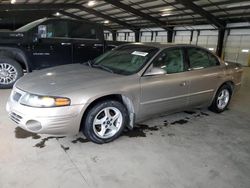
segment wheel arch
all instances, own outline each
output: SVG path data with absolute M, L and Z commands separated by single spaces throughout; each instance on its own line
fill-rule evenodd
M 80 126 L 79 131 L 84 127 L 84 119 L 85 119 L 87 114 L 91 108 L 97 104 L 98 102 L 108 100 L 115 100 L 121 102 L 126 108 L 129 116 L 129 120 L 130 122 L 128 126 L 128 128 L 132 129 L 133 127 L 134 122 L 135 118 L 135 110 L 134 105 L 131 99 L 128 97 L 122 94 L 107 94 L 107 95 L 99 97 L 96 98 L 91 101 L 86 108 L 83 113 Z
M 235 83 L 233 81 L 229 80 L 230 81 L 226 81 L 221 84 L 216 91 L 216 94 L 220 88 L 225 85 L 229 86 L 230 88 L 231 96 L 233 94 L 234 86 L 235 88 Z
M 0 56 L 13 59 L 19 63 L 23 69 L 27 71 L 28 72 L 30 72 L 31 71 L 28 63 L 28 60 L 25 54 L 21 49 L 8 47 L 0 47 Z
M 224 86 L 225 85 L 229 86 L 231 88 L 230 91 L 231 96 L 232 95 L 234 90 L 235 84 L 233 81 L 229 80 L 227 81 L 226 81 L 219 85 L 219 86 L 215 91 L 217 92 L 214 92 L 213 97 L 210 103 L 210 106 L 212 104 L 216 95 L 220 88 Z

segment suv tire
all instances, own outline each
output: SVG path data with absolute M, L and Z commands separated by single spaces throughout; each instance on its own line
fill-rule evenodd
M 23 76 L 23 70 L 20 64 L 16 61 L 10 58 L 4 57 L 0 57 L 0 89 L 7 89 L 12 88 L 15 82 L 22 76 Z

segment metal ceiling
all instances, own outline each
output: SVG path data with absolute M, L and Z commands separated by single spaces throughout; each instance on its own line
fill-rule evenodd
M 26 22 L 43 17 L 55 16 L 55 12 L 60 12 L 62 17 L 69 17 L 83 19 L 102 24 L 111 30 L 123 29 L 124 28 L 133 30 L 137 30 L 141 28 L 160 27 L 169 30 L 176 26 L 182 26 L 202 24 L 211 24 L 215 26 L 215 28 L 223 28 L 227 23 L 242 22 L 250 22 L 250 0 L 192 0 L 194 1 L 188 0 L 96 0 L 93 6 L 88 5 L 89 1 L 87 0 L 34 0 L 16 0 L 15 4 L 11 4 L 9 0 L 0 0 L 0 25 L 9 24 L 24 24 L 21 22 Z

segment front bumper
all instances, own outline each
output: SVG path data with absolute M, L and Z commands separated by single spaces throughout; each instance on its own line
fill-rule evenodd
M 13 100 L 12 94 L 7 102 L 6 109 L 11 120 L 17 124 L 20 127 L 30 132 L 37 133 L 57 135 L 61 135 L 78 134 L 80 126 L 82 117 L 82 111 L 85 105 L 75 105 L 62 107 L 44 108 L 40 108 L 30 107 L 22 105 L 17 101 Z

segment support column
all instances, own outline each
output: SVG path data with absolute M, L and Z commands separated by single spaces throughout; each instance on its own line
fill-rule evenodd
M 112 30 L 112 35 L 113 41 L 117 41 L 117 34 L 115 30 L 113 32 Z
M 172 30 L 168 30 L 167 33 L 167 41 L 168 43 L 172 43 L 173 41 L 173 35 L 174 31 Z
M 140 30 L 136 30 L 134 31 L 135 35 L 135 42 L 140 42 Z
M 193 39 L 193 37 L 194 31 L 192 29 L 190 36 L 190 45 L 192 43 Z
M 216 53 L 220 58 L 222 55 L 223 45 L 225 33 L 225 29 L 223 28 L 219 28 L 218 33 L 218 39 Z

